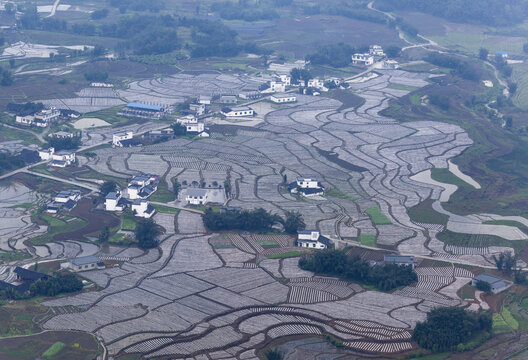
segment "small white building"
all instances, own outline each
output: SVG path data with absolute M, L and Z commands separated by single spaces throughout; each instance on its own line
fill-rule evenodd
M 303 177 L 297 177 L 296 182 L 297 182 L 297 186 L 301 188 L 318 188 L 319 186 L 319 182 L 317 178 Z
M 150 204 L 148 200 L 142 199 L 136 199 L 132 204 L 130 209 L 134 212 L 135 216 L 145 218 L 149 218 L 153 216 L 155 212 L 155 208 L 151 205 Z
M 195 133 L 198 134 L 204 131 L 205 129 L 205 124 L 202 122 L 197 122 L 195 123 L 189 123 L 186 125 L 186 129 L 187 133 L 191 133 L 191 134 Z
M 141 174 L 133 176 L 133 177 L 129 183 L 127 189 L 128 198 L 132 200 L 139 199 L 145 199 L 149 197 L 153 193 L 157 190 L 158 183 L 159 181 L 157 176 L 149 174 Z
M 117 192 L 111 192 L 106 195 L 105 200 L 105 207 L 106 211 L 122 211 L 127 207 L 127 203 L 126 199 L 122 198 L 121 192 L 119 191 L 115 191 Z
M 321 235 L 318 230 L 304 230 L 298 232 L 297 245 L 299 247 L 309 248 L 321 250 L 322 249 L 327 249 L 332 247 L 332 242 L 327 238 Z
M 212 100 L 211 96 L 204 95 L 200 95 L 198 100 L 199 104 L 208 105 L 210 105 L 212 101 Z
M 378 45 L 370 45 L 369 50 L 369 54 L 373 56 L 377 56 L 381 57 L 385 56 L 385 54 L 382 47 Z
M 47 149 L 43 149 L 38 151 L 39 156 L 41 160 L 51 160 L 55 150 L 53 149 L 55 148 L 49 148 Z
M 237 100 L 236 96 L 232 95 L 224 95 L 220 97 L 219 102 L 219 103 L 223 104 L 227 104 L 231 105 L 233 104 L 237 104 Z
M 64 167 L 69 166 L 75 163 L 76 158 L 76 154 L 74 151 L 68 150 L 62 150 L 52 154 L 52 159 L 51 166 L 58 167 Z
M 373 64 L 374 62 L 374 57 L 371 55 L 367 53 L 357 53 L 353 55 L 352 56 L 352 64 L 368 66 Z
M 196 116 L 192 115 L 185 115 L 187 116 L 180 117 L 176 119 L 176 121 L 177 123 L 185 126 L 188 124 L 194 124 L 198 123 L 198 119 Z
M 286 84 L 281 82 L 271 81 L 270 84 L 270 88 L 269 88 L 271 92 L 285 92 L 286 90 Z
M 126 132 L 122 132 L 114 134 L 113 133 L 112 141 L 112 145 L 115 147 L 122 147 L 127 146 L 127 144 L 126 140 L 130 140 L 134 138 L 133 137 L 134 133 L 132 131 L 128 131 Z
M 204 114 L 206 109 L 205 105 L 203 104 L 190 104 L 189 107 L 190 110 L 195 112 L 196 115 L 199 116 Z
M 315 88 L 322 91 L 328 91 L 328 90 L 325 86 L 325 81 L 318 78 L 316 78 L 308 80 L 307 84 L 307 87 Z
M 197 189 L 189 188 L 186 192 L 186 200 L 187 204 L 192 205 L 206 205 L 208 202 L 208 191 L 205 189 Z
M 399 67 L 399 63 L 395 60 L 388 59 L 383 61 L 382 66 L 385 69 L 398 69 Z
M 16 123 L 27 126 L 31 126 L 33 124 L 34 120 L 34 116 L 32 115 L 29 115 L 25 116 L 16 116 L 15 119 Z
M 72 201 L 77 202 L 81 197 L 81 192 L 78 190 L 63 190 L 56 194 L 54 201 L 58 203 L 65 203 L 71 200 Z
M 61 264 L 61 269 L 68 269 L 72 271 L 77 272 L 92 270 L 99 269 L 105 269 L 105 264 L 97 256 L 91 255 L 92 256 L 87 256 L 69 259 L 67 263 Z
M 297 101 L 297 100 L 295 95 L 283 94 L 273 94 L 275 95 L 271 95 L 270 100 L 275 103 L 292 103 Z
M 298 177 L 295 182 L 289 184 L 289 189 L 291 193 L 296 194 L 300 194 L 306 197 L 322 195 L 324 194 L 324 188 L 318 180 L 317 178 L 302 177 Z
M 287 86 L 290 86 L 291 84 L 291 76 L 286 74 L 282 74 L 280 75 L 279 76 L 280 82 L 281 82 Z
M 233 108 L 223 108 L 221 112 L 227 117 L 238 117 L 253 116 L 254 114 L 254 110 L 248 107 L 235 107 Z
M 45 124 L 44 126 L 48 125 L 59 118 L 61 114 L 59 110 L 53 107 L 46 109 L 44 109 L 40 111 L 34 115 L 35 123 L 38 124 Z M 39 126 L 43 126 L 41 125 L 36 125 Z

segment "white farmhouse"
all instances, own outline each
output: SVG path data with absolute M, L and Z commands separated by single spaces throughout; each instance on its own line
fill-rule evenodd
M 208 105 L 210 105 L 212 101 L 212 100 L 211 96 L 201 95 L 199 97 L 199 104 Z
M 78 272 L 99 269 L 105 269 L 105 264 L 97 256 L 91 255 L 92 256 L 87 256 L 69 259 L 67 263 L 61 264 L 61 269 L 69 269 L 75 272 Z
M 283 94 L 273 94 L 275 95 L 271 95 L 270 100 L 275 103 L 292 103 L 297 101 L 297 100 L 295 95 Z
M 149 174 L 141 174 L 133 176 L 133 177 L 129 183 L 127 189 L 128 198 L 132 200 L 139 199 L 145 199 L 149 197 L 153 193 L 157 190 L 157 188 L 159 181 L 157 176 Z
M 307 87 L 315 88 L 322 91 L 328 91 L 328 89 L 324 86 L 325 82 L 325 81 L 318 78 L 316 78 L 308 80 L 307 85 Z
M 296 182 L 297 182 L 297 186 L 301 188 L 315 188 L 319 187 L 319 182 L 317 178 L 303 177 L 297 177 Z
M 284 83 L 286 86 L 290 86 L 291 84 L 291 76 L 286 74 L 282 74 L 280 75 L 279 76 L 280 82 Z
M 51 160 L 53 155 L 55 151 L 54 148 L 50 148 L 46 149 L 43 149 L 38 151 L 39 156 L 41 159 L 42 160 Z
M 373 64 L 374 62 L 374 57 L 367 53 L 357 53 L 352 56 L 352 64 L 368 66 Z
M 286 84 L 281 82 L 271 81 L 270 84 L 270 88 L 271 92 L 285 92 L 286 90 Z
M 307 197 L 312 196 L 323 195 L 325 190 L 317 178 L 305 177 L 298 177 L 295 182 L 289 183 L 289 188 L 290 192 L 296 194 L 298 193 L 302 195 Z
M 106 211 L 122 211 L 126 208 L 128 203 L 127 203 L 126 199 L 122 198 L 121 192 L 119 191 L 115 191 L 117 192 L 111 192 L 106 195 L 105 200 L 105 207 Z
M 150 204 L 148 200 L 142 199 L 137 199 L 132 203 L 131 210 L 134 212 L 135 216 L 145 218 L 149 218 L 153 216 L 155 212 L 155 208 L 151 205 Z
M 65 203 L 71 200 L 77 202 L 81 197 L 81 192 L 78 190 L 63 190 L 56 194 L 54 201 L 58 203 Z
M 205 112 L 206 108 L 204 104 L 190 104 L 189 106 L 189 110 L 194 111 L 197 116 L 203 115 Z
M 134 133 L 132 131 L 128 131 L 126 132 L 122 132 L 114 134 L 113 133 L 112 144 L 115 147 L 122 147 L 127 146 L 127 140 L 131 140 L 133 137 Z
M 44 109 L 34 115 L 34 124 L 40 127 L 46 127 L 52 122 L 56 120 L 60 117 L 60 111 L 53 107 L 52 107 L 48 109 Z
M 254 110 L 248 107 L 234 107 L 232 108 L 223 108 L 221 112 L 227 117 L 236 117 L 253 116 L 254 114 Z
M 52 154 L 52 161 L 50 165 L 56 167 L 64 167 L 69 166 L 75 163 L 76 157 L 76 155 L 74 151 L 68 150 L 62 150 Z
M 370 45 L 369 50 L 369 54 L 373 56 L 378 56 L 382 57 L 386 55 L 385 54 L 382 47 L 378 45 Z
M 303 231 L 298 231 L 297 246 L 300 247 L 316 249 L 327 249 L 332 246 L 332 242 L 327 238 L 321 235 L 318 230 L 307 230 Z
M 193 189 L 191 188 L 186 190 L 186 200 L 187 204 L 192 205 L 206 205 L 208 202 L 208 197 L 207 193 L 208 193 L 206 189 Z
M 34 120 L 34 116 L 32 115 L 28 115 L 26 116 L 16 116 L 15 120 L 16 122 L 16 123 L 27 126 L 31 126 L 33 124 Z

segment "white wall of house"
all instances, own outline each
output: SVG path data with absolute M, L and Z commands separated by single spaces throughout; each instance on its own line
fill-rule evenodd
M 313 179 L 306 178 L 301 180 L 298 179 L 297 182 L 297 186 L 299 186 L 301 188 L 317 188 L 319 187 L 318 182 L 317 180 Z

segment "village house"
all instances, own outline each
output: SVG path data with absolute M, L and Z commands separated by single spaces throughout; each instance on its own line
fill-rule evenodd
M 165 108 L 160 106 L 144 104 L 135 102 L 132 102 L 127 104 L 124 108 L 116 114 L 129 117 L 143 118 L 153 120 L 158 120 L 164 117 L 165 113 Z
M 27 269 L 18 266 L 12 271 L 15 275 L 12 281 L 8 282 L 0 280 L 0 291 L 7 291 L 11 290 L 19 294 L 23 294 L 29 291 L 30 285 L 39 280 L 45 280 L 49 278 L 49 276 L 45 274 Z
M 295 95 L 285 94 L 273 94 L 275 95 L 271 95 L 270 100 L 275 103 L 292 103 L 297 101 L 297 99 Z
M 150 131 L 145 134 L 144 137 L 151 139 L 156 139 L 166 137 L 172 138 L 174 135 L 174 131 L 172 128 L 168 127 L 163 129 Z
M 384 255 L 384 258 L 383 263 L 388 264 L 393 264 L 401 266 L 411 266 L 414 270 L 415 266 L 415 260 L 413 256 L 388 255 Z
M 205 124 L 202 122 L 198 122 L 196 123 L 188 123 L 186 126 L 186 133 L 189 135 L 194 136 L 205 137 L 209 137 L 210 135 L 209 130 L 205 128 Z
M 159 181 L 158 177 L 154 175 L 147 174 L 134 175 L 128 185 L 127 190 L 128 198 L 132 200 L 139 199 L 146 199 L 156 191 Z
M 34 120 L 34 116 L 32 115 L 28 115 L 26 116 L 16 116 L 15 118 L 15 122 L 22 125 L 26 126 L 30 126 L 33 124 Z
M 132 131 L 128 131 L 126 132 L 122 132 L 114 134 L 113 133 L 112 142 L 112 146 L 115 147 L 126 147 L 132 144 L 132 141 L 134 133 Z
M 223 108 L 221 112 L 221 113 L 227 117 L 234 117 L 253 116 L 254 114 L 254 110 L 248 107 L 242 106 L 243 107 Z
M 318 180 L 317 178 L 303 177 L 297 177 L 296 181 L 289 184 L 289 189 L 291 193 L 297 194 L 297 193 L 307 197 L 312 196 L 324 195 L 324 188 Z
M 78 190 L 63 190 L 56 194 L 54 198 L 51 202 L 47 204 L 46 211 L 50 213 L 57 213 L 60 211 L 69 211 L 73 210 L 76 206 L 81 197 L 81 192 Z
M 246 91 L 242 92 L 238 95 L 241 99 L 248 100 L 254 100 L 258 99 L 263 96 L 262 95 L 259 91 Z
M 196 189 L 190 188 L 186 190 L 186 200 L 187 204 L 192 205 L 206 205 L 208 202 L 208 194 L 207 196 L 208 191 L 205 189 Z
M 88 271 L 88 270 L 103 269 L 105 268 L 105 264 L 101 261 L 99 257 L 92 255 L 90 256 L 86 256 L 69 259 L 66 263 L 61 264 L 61 269 L 67 269 L 75 272 Z
M 128 204 L 127 200 L 123 198 L 121 192 L 119 191 L 115 191 L 117 192 L 111 192 L 106 195 L 105 200 L 105 210 L 114 212 L 115 211 L 123 211 L 128 205 Z
M 383 57 L 385 54 L 382 47 L 378 45 L 370 45 L 369 50 L 369 54 L 373 56 Z
M 374 62 L 374 57 L 371 55 L 367 53 L 361 54 L 362 53 L 357 53 L 353 55 L 352 56 L 352 64 L 359 65 L 369 66 L 373 64 Z
M 198 100 L 199 104 L 208 105 L 210 105 L 212 101 L 212 97 L 210 96 L 204 95 L 200 95 Z
M 325 92 L 329 90 L 329 89 L 325 87 L 325 81 L 321 79 L 317 78 L 315 78 L 307 81 L 306 85 L 310 88 L 314 88 Z
M 204 104 L 190 104 L 189 106 L 189 110 L 194 112 L 197 116 L 203 115 L 205 112 L 206 108 Z
M 497 277 L 490 275 L 485 274 L 481 274 L 472 278 L 471 283 L 472 286 L 477 286 L 477 283 L 482 282 L 486 283 L 490 285 L 491 291 L 493 294 L 497 294 L 507 289 L 513 285 L 510 281 L 507 281 Z
M 282 74 L 278 76 L 281 82 L 287 86 L 290 86 L 291 84 L 291 76 L 286 74 Z
M 75 136 L 73 133 L 65 131 L 58 131 L 51 134 L 50 133 L 50 137 L 57 138 L 61 139 L 72 138 Z
M 135 216 L 145 218 L 149 218 L 153 216 L 155 212 L 155 208 L 151 205 L 150 204 L 148 200 L 142 199 L 135 199 L 131 206 L 131 210 L 134 212 Z
M 40 127 L 44 127 L 48 126 L 51 122 L 56 121 L 61 116 L 61 112 L 52 106 L 51 108 L 41 110 L 34 115 L 34 123 L 35 125 Z
M 232 95 L 223 95 L 225 96 L 221 96 L 219 100 L 219 103 L 223 104 L 227 104 L 231 105 L 233 104 L 237 104 L 237 100 L 236 96 Z
M 327 238 L 321 235 L 318 230 L 304 230 L 298 232 L 297 242 L 297 246 L 300 247 L 316 249 L 328 249 L 332 247 L 332 242 Z
M 70 150 L 61 150 L 53 153 L 51 158 L 52 158 L 50 165 L 54 167 L 58 167 L 63 168 L 74 164 L 76 160 L 76 154 L 74 151 Z
M 509 55 L 507 51 L 496 51 L 495 54 L 497 56 L 499 56 L 505 59 L 507 59 Z
M 389 60 L 384 60 L 382 63 L 382 68 L 387 69 L 397 69 L 399 68 L 399 64 L 396 60 L 392 60 L 388 59 Z
M 41 160 L 51 160 L 53 155 L 55 151 L 54 148 L 51 147 L 51 148 L 39 150 L 38 153 Z

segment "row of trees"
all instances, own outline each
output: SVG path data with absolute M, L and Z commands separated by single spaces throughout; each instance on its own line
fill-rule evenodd
M 74 292 L 82 290 L 83 286 L 82 282 L 75 274 L 69 273 L 64 274 L 58 273 L 53 276 L 47 279 L 41 279 L 37 281 L 30 286 L 30 291 L 31 295 L 36 296 L 55 296 L 62 293 L 67 293 Z
M 0 154 L 0 175 L 19 168 L 24 167 L 26 163 L 21 155 L 15 155 L 8 152 L 3 152 L 3 150 Z M 1 126 L 0 131 L 1 133 Z
M 299 265 L 302 269 L 321 274 L 336 276 L 349 280 L 356 281 L 372 285 L 383 291 L 388 291 L 400 286 L 405 286 L 413 283 L 418 280 L 417 276 L 411 266 L 401 266 L 393 264 L 383 264 L 371 266 L 367 261 L 363 260 L 358 256 L 350 256 L 341 250 L 325 250 L 323 251 L 318 251 L 312 254 L 302 256 L 299 260 Z
M 458 307 L 443 307 L 431 310 L 428 314 L 426 321 L 417 323 L 413 333 L 413 338 L 421 347 L 434 352 L 440 352 L 452 350 L 463 351 L 470 349 L 474 346 L 470 344 L 469 348 L 464 344 L 482 332 L 487 332 L 491 331 L 492 325 L 492 314 L 489 312 L 484 312 L 478 313 L 474 312 L 470 312 Z
M 52 147 L 56 150 L 54 151 L 67 150 L 71 150 L 79 148 L 81 144 L 81 137 L 79 136 L 75 136 L 71 138 L 65 138 L 49 137 L 45 140 L 47 140 L 47 147 Z
M 430 63 L 435 65 L 452 69 L 452 74 L 457 75 L 465 79 L 472 81 L 480 81 L 480 75 L 476 67 L 469 62 L 458 57 L 437 53 L 430 53 L 424 60 Z
M 239 230 L 259 232 L 266 232 L 273 231 L 274 226 L 282 225 L 285 231 L 289 233 L 294 234 L 305 228 L 305 223 L 300 213 L 296 212 L 287 212 L 284 219 L 277 214 L 273 214 L 263 208 L 259 208 L 254 210 L 232 211 L 226 212 L 216 212 L 209 208 L 204 212 L 203 219 L 205 225 L 208 229 L 213 231 L 230 230 Z

